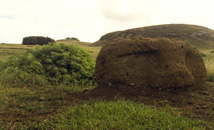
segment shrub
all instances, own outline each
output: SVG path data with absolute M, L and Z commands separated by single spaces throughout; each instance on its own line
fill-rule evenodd
M 22 44 L 25 45 L 45 45 L 49 43 L 50 42 L 54 42 L 56 41 L 48 37 L 36 36 L 30 36 L 28 37 L 23 38 Z
M 28 51 L 23 55 L 21 56 L 15 57 L 9 60 L 7 64 L 8 68 L 4 71 L 11 72 L 15 70 L 20 70 L 21 72 L 25 72 L 29 74 L 35 74 L 39 75 L 44 76 L 46 80 L 50 82 L 52 84 L 64 83 L 68 84 L 73 83 L 81 83 L 81 85 L 84 80 L 84 83 L 91 82 L 89 83 L 94 82 L 94 70 L 95 64 L 91 56 L 90 52 L 82 49 L 75 45 L 70 45 L 70 46 L 62 44 L 51 43 L 51 44 L 43 46 L 44 47 L 37 47 Z
M 71 37 L 71 40 L 74 40 L 79 41 L 79 39 L 74 37 Z

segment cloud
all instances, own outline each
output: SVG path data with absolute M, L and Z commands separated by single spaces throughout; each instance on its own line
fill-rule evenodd
M 114 31 L 123 30 L 131 28 L 140 27 L 158 24 L 177 23 L 182 23 L 195 24 L 209 27 L 210 28 L 214 28 L 214 19 L 211 17 L 214 15 L 213 0 L 196 1 L 190 0 L 189 1 L 183 0 L 178 1 L 164 0 L 89 0 L 18 0 L 1 0 L 0 5 L 0 42 L 21 43 L 23 37 L 30 36 L 30 35 L 47 36 L 56 39 L 60 39 L 68 37 L 76 37 L 83 41 L 93 42 L 97 40 L 106 33 Z
M 125 30 L 131 28 L 141 27 L 149 25 L 155 24 L 156 16 L 156 15 L 154 12 L 154 1 L 152 0 L 99 0 L 99 4 L 98 5 L 99 11 L 101 14 L 103 18 L 103 22 L 104 21 L 102 26 L 104 34 L 109 32 L 121 30 Z
M 30 0 L 32 1 L 24 0 L 13 0 L 9 1 L 5 1 L 0 4 L 0 15 L 4 16 L 8 14 L 13 14 L 17 19 L 6 20 L 0 21 L 0 42 L 12 42 L 21 43 L 23 37 L 31 35 L 40 35 L 47 36 L 51 37 L 55 39 L 61 39 L 67 37 L 77 37 L 81 40 L 86 41 L 95 41 L 95 39 L 98 39 L 97 33 L 100 33 L 101 26 L 100 23 L 99 11 L 97 11 L 97 0 L 88 1 L 84 0 L 80 0 L 76 1 L 72 0 L 63 0 L 59 1 L 45 0 Z M 9 32 L 11 33 L 4 33 Z
M 116 0 L 118 1 L 112 0 L 102 0 L 99 2 L 100 10 L 105 18 L 108 20 L 111 20 L 119 22 L 129 22 L 141 20 L 145 20 L 149 19 L 152 14 L 151 6 L 150 8 L 147 7 L 149 3 L 150 4 L 148 1 L 141 2 L 143 1 L 137 0 Z M 151 13 L 148 13 L 149 12 Z

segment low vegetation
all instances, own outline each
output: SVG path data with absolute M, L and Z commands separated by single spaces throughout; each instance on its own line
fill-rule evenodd
M 85 101 L 67 98 L 68 96 L 76 93 L 93 89 L 97 86 L 93 81 L 94 72 L 92 71 L 95 65 L 94 60 L 100 49 L 100 47 L 90 47 L 85 44 L 81 47 L 90 50 L 93 54 L 93 60 L 91 57 L 89 51 L 86 51 L 74 45 L 68 46 L 60 44 L 52 44 L 41 47 L 27 46 L 23 46 L 19 48 L 28 48 L 20 53 L 15 55 L 19 55 L 10 59 L 6 52 L 17 52 L 6 49 L 5 55 L 0 55 L 1 60 L 0 63 L 0 129 L 193 129 L 195 130 L 208 129 L 212 128 L 212 122 L 201 120 L 203 119 L 194 119 L 190 117 L 185 117 L 180 115 L 176 108 L 170 106 L 162 107 L 148 106 L 141 103 L 126 100 L 108 101 L 91 100 Z M 200 51 L 205 55 L 204 60 L 205 61 L 208 73 L 208 77 L 214 74 L 214 69 L 212 66 L 213 60 L 212 53 L 209 51 L 201 49 Z M 70 71 L 62 69 L 70 65 L 75 70 L 73 74 L 77 74 L 72 76 L 72 73 L 65 74 Z M 214 75 L 212 79 L 208 81 L 214 81 Z M 78 74 L 82 74 L 84 76 L 79 76 Z M 48 70 L 52 73 L 47 73 Z M 93 82 L 86 82 L 90 80 Z M 74 60 L 73 64 L 70 63 Z

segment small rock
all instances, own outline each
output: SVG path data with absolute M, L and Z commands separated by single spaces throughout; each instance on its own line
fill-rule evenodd
M 113 85 L 110 83 L 108 83 L 108 86 L 111 87 Z
M 204 91 L 199 92 L 204 95 L 209 95 L 209 93 Z
M 46 99 L 44 97 L 40 97 L 39 100 L 42 101 Z

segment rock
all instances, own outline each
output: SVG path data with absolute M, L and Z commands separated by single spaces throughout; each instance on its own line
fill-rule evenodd
M 172 40 L 166 38 L 156 39 L 145 38 L 139 37 L 127 39 L 117 39 L 110 42 L 103 47 L 100 52 L 98 56 L 96 62 L 95 75 L 99 86 L 109 86 L 108 84 L 110 83 L 112 87 L 121 85 L 128 86 L 133 86 L 148 88 L 155 88 L 163 90 L 172 90 L 188 88 L 198 89 L 203 88 L 205 84 L 206 74 L 206 69 L 202 58 L 199 51 L 188 43 L 180 41 Z
M 135 84 L 134 83 L 130 83 L 130 86 L 134 86 Z

